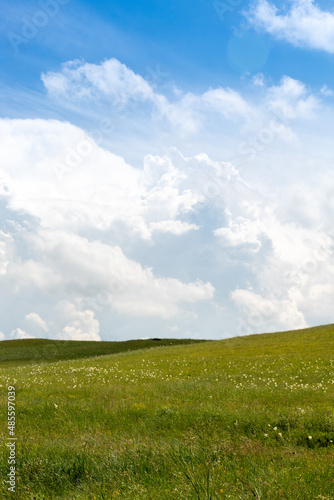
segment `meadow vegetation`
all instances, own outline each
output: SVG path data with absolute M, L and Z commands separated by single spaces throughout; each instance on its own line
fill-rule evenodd
M 205 340 L 187 339 L 145 339 L 122 341 L 73 341 L 42 339 L 31 338 L 31 339 L 12 340 L 2 341 L 0 344 L 0 367 L 7 363 L 11 365 L 20 365 L 29 363 L 57 361 L 69 359 L 73 360 L 75 359 L 119 353 L 160 346 L 183 345 L 201 342 Z
M 1 421 L 1 434 L 3 442 L 6 435 L 6 402 L 8 385 L 16 386 L 17 446 L 17 462 L 18 480 L 15 498 L 45 500 L 59 499 L 92 500 L 96 499 L 167 500 L 252 499 L 329 500 L 334 498 L 334 325 L 299 331 L 238 337 L 226 340 L 180 345 L 166 345 L 94 357 L 46 361 L 44 357 L 32 359 L 3 361 L 0 365 L 1 403 L 3 414 Z M 0 460 L 1 478 L 6 477 L 8 451 L 3 445 Z M 4 479 L 1 485 L 1 498 L 10 498 Z

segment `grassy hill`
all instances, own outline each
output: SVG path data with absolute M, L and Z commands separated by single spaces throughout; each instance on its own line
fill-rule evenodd
M 85 358 L 110 354 L 113 354 L 141 349 L 174 345 L 182 345 L 191 344 L 199 342 L 205 342 L 205 340 L 183 339 L 157 339 L 120 341 L 116 342 L 105 341 L 101 342 L 91 341 L 68 341 L 41 339 L 29 339 L 0 341 L 0 367 L 4 363 L 17 364 L 15 365 L 41 362 L 45 362 L 65 360 Z
M 334 325 L 299 331 L 241 337 L 218 341 L 144 349 L 97 357 L 36 363 L 18 365 L 18 360 L 2 363 L 0 368 L 1 402 L 4 417 L 1 421 L 2 440 L 9 434 L 6 425 L 7 385 L 16 386 L 17 448 L 18 489 L 15 498 L 40 500 L 63 499 L 96 499 L 167 500 L 252 499 L 330 500 L 334 498 Z M 8 473 L 8 449 L 3 445 L 0 463 L 2 478 Z M 1 498 L 10 498 L 2 483 Z

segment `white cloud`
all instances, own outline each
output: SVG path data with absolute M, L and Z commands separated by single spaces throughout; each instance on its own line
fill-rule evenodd
M 98 241 L 90 241 L 77 235 L 59 231 L 39 230 L 36 234 L 28 236 L 26 241 L 31 253 L 37 256 L 35 260 L 13 263 L 8 274 L 8 279 L 16 285 L 17 292 L 27 287 L 34 287 L 44 292 L 70 295 L 90 299 L 97 297 L 101 291 L 107 294 L 110 307 L 125 314 L 147 316 L 154 315 L 165 318 L 176 315 L 179 311 L 179 304 L 212 299 L 215 289 L 208 283 L 200 282 L 185 284 L 178 280 L 165 278 L 157 278 L 150 268 L 143 269 L 136 261 L 127 259 L 120 248 L 111 246 Z
M 179 215 L 189 212 L 201 200 L 187 189 L 180 189 L 181 174 L 166 161 L 160 171 L 160 178 L 155 178 L 151 187 L 145 174 L 151 175 L 148 165 L 152 160 L 148 157 L 145 164 L 144 176 L 141 171 L 128 165 L 123 159 L 97 146 L 77 127 L 54 121 L 32 120 L 0 120 L 1 143 L 3 154 L 0 163 L 0 173 L 5 178 L 11 195 L 10 204 L 13 209 L 23 210 L 40 219 L 43 227 L 64 228 L 75 231 L 92 228 L 104 231 L 116 224 L 122 222 L 133 232 L 145 239 L 151 239 L 150 222 L 157 222 L 157 214 L 164 220 L 175 220 L 171 226 L 171 233 L 178 234 L 175 227 L 181 228 L 181 221 L 177 220 Z M 92 145 L 92 153 L 81 157 L 78 165 L 72 166 L 68 158 L 68 151 L 76 152 L 84 141 Z M 0 269 L 5 268 L 5 235 L 0 239 Z M 60 174 L 55 165 L 55 160 L 57 156 L 65 169 Z M 13 157 L 8 149 L 8 142 L 16 153 Z M 23 161 L 26 169 L 20 168 Z
M 233 222 L 231 214 L 227 209 L 228 222 L 228 226 L 217 229 L 214 232 L 215 235 L 221 237 L 224 242 L 228 245 L 234 246 L 249 245 L 252 250 L 256 252 L 261 248 L 261 242 L 259 238 L 261 231 L 261 224 L 257 221 L 253 221 L 240 216 Z
M 279 39 L 285 40 L 295 46 L 321 50 L 334 54 L 334 12 L 322 10 L 313 0 L 293 0 L 291 8 L 287 13 L 279 13 L 279 9 L 272 3 L 265 0 L 257 0 L 246 15 L 251 24 L 260 29 L 262 29 Z
M 236 305 L 239 310 L 238 327 L 239 329 L 238 334 L 247 334 L 258 332 L 306 328 L 308 326 L 302 313 L 298 309 L 293 301 L 284 298 L 280 299 L 264 297 L 249 290 L 238 289 L 231 292 L 231 299 Z
M 216 111 L 220 113 L 227 118 L 240 117 L 246 117 L 252 112 L 251 107 L 242 97 L 239 93 L 234 90 L 227 88 L 228 89 L 219 88 L 217 89 L 212 89 L 204 93 L 201 98 L 203 102 Z
M 97 146 L 93 155 L 85 157 L 80 168 L 67 173 L 59 181 L 52 169 L 52 159 L 66 143 L 65 136 L 71 144 L 86 137 L 81 130 L 68 124 L 36 120 L 7 122 L 0 122 L 4 151 L 9 141 L 15 150 L 14 158 L 6 154 L 1 158 L 1 173 L 8 187 L 7 203 L 13 213 L 35 216 L 30 226 L 17 224 L 1 233 L 1 242 L 4 284 L 9 292 L 22 296 L 26 293 L 49 297 L 48 310 L 37 315 L 31 305 L 12 336 L 47 336 L 72 339 L 99 339 L 99 318 L 94 316 L 103 312 L 126 322 L 132 317 L 142 322 L 146 318 L 156 318 L 162 321 L 175 318 L 181 331 L 200 320 L 202 307 L 215 307 L 215 311 L 228 315 L 233 305 L 242 311 L 243 326 L 258 331 L 247 323 L 252 305 L 273 303 L 273 314 L 264 318 L 261 330 L 299 327 L 318 315 L 311 297 L 322 298 L 322 316 L 327 318 L 331 310 L 330 301 L 323 298 L 328 291 L 325 273 L 309 273 L 299 269 L 313 258 L 320 246 L 330 248 L 331 238 L 327 233 L 332 222 L 323 215 L 328 212 L 326 203 L 322 208 L 321 201 L 329 185 L 329 179 L 316 191 L 314 183 L 309 193 L 303 186 L 266 194 L 246 183 L 231 163 L 211 160 L 206 153 L 187 158 L 176 150 L 163 157 L 147 154 L 142 170 L 133 168 L 122 159 Z M 155 260 L 158 270 L 136 261 L 137 242 L 150 246 L 159 232 L 164 232 L 171 239 L 184 234 L 185 271 L 194 277 L 190 279 L 178 279 L 158 269 L 164 248 L 157 248 Z M 217 261 L 237 262 L 239 269 L 232 284 L 227 281 L 214 283 L 216 268 L 210 278 L 197 279 L 198 254 L 208 247 L 208 224 L 212 225 L 212 233 L 218 237 L 211 240 L 210 250 Z M 294 114 L 302 116 L 298 102 L 308 98 L 308 90 L 299 82 L 286 79 L 267 92 L 269 103 L 286 99 Z M 311 215 L 303 223 L 300 215 L 291 218 L 291 211 L 297 208 L 295 198 L 297 192 L 303 194 Z M 231 304 L 212 303 L 218 285 L 219 292 L 228 295 L 232 288 Z M 195 230 L 198 249 L 187 243 L 186 236 Z M 246 274 L 256 290 L 249 294 L 242 274 Z M 289 284 L 281 279 L 286 269 L 294 273 Z M 328 252 L 319 266 L 330 265 L 332 257 Z M 235 279 L 247 294 L 235 293 Z M 132 258 L 128 257 L 125 250 L 130 239 Z M 281 295 L 272 297 L 269 289 L 278 290 Z M 283 192 L 286 212 L 281 211 Z M 55 312 L 54 304 L 61 301 L 62 305 Z M 28 172 L 19 168 L 22 162 L 27 166 Z M 177 251 L 171 254 L 171 263 L 177 256 Z M 205 261 L 205 268 L 209 269 L 212 263 Z M 63 323 L 57 318 L 62 316 L 67 320 Z M 324 227 L 318 230 L 319 220 Z
M 16 339 L 22 339 L 35 338 L 35 337 L 30 335 L 25 331 L 20 328 L 17 328 L 11 332 L 10 337 L 15 340 Z
M 0 331 L 0 341 L 5 340 L 5 334 L 4 333 Z
M 301 119 L 310 118 L 319 106 L 319 100 L 313 95 L 309 91 L 304 83 L 286 76 L 280 80 L 279 85 L 270 87 L 267 94 L 267 102 L 270 108 L 274 113 L 278 114 L 286 119 L 290 120 L 298 118 Z
M 217 88 L 201 93 L 159 94 L 150 84 L 117 61 L 95 65 L 78 62 L 66 65 L 58 74 L 47 74 L 44 79 L 51 96 L 58 96 L 58 104 L 78 113 L 82 110 L 94 118 L 121 112 L 125 105 L 129 112 L 122 122 L 124 142 L 115 128 L 101 143 L 95 133 L 88 134 L 77 126 L 53 120 L 0 120 L 0 201 L 1 221 L 0 246 L 1 301 L 6 312 L 0 328 L 17 336 L 28 335 L 78 339 L 107 337 L 154 336 L 177 324 L 178 334 L 211 338 L 237 333 L 235 310 L 242 321 L 243 332 L 287 328 L 324 321 L 332 315 L 334 266 L 332 249 L 334 235 L 331 216 L 333 205 L 333 149 L 331 144 L 333 116 L 329 98 L 324 104 L 308 86 L 287 76 L 269 86 L 261 75 L 251 81 L 252 97 L 233 89 Z M 256 162 L 237 148 L 244 138 L 258 154 Z M 272 313 L 262 317 L 262 326 L 248 315 L 271 305 Z M 136 150 L 138 162 L 125 161 L 122 156 Z M 109 152 L 118 146 L 119 155 Z
M 177 128 L 178 132 L 185 135 L 197 133 L 203 128 L 204 116 L 209 112 L 213 112 L 226 118 L 240 119 L 251 115 L 252 108 L 237 91 L 229 88 L 218 88 L 199 94 L 176 92 L 173 100 L 158 92 L 140 75 L 136 74 L 119 61 L 113 58 L 100 64 L 90 64 L 78 60 L 65 63 L 59 72 L 49 72 L 42 75 L 42 80 L 51 98 L 60 99 L 63 106 L 66 102 L 70 106 L 92 103 L 95 107 L 106 101 L 111 107 L 110 112 L 117 110 L 124 116 L 130 113 L 135 114 L 134 104 L 140 104 L 148 107 L 145 112 L 163 123 L 167 120 L 173 128 Z
M 68 148 L 75 148 L 75 144 L 87 138 L 81 130 L 73 126 L 54 121 L 32 120 L 1 120 L 0 125 L 4 153 L 0 161 L 0 174 L 8 187 L 6 203 L 12 213 L 32 217 L 34 222 L 27 226 L 18 226 L 16 236 L 1 232 L 1 267 L 8 289 L 14 294 L 37 293 L 47 294 L 52 302 L 62 297 L 71 302 L 79 300 L 80 311 L 91 309 L 87 305 L 102 294 L 107 296 L 102 308 L 124 315 L 155 317 L 164 319 L 183 313 L 183 308 L 201 301 L 211 301 L 215 288 L 209 283 L 194 279 L 184 283 L 179 279 L 164 277 L 163 273 L 156 274 L 152 269 L 126 257 L 121 247 L 114 241 L 128 239 L 150 241 L 159 231 L 174 237 L 200 229 L 198 225 L 184 220 L 203 199 L 203 195 L 189 185 L 189 173 L 175 167 L 167 158 L 146 157 L 144 170 L 134 169 L 121 158 L 94 144 L 94 154 L 84 157 L 79 167 L 70 169 L 59 179 L 53 168 L 53 159 Z M 47 321 L 29 309 L 21 326 L 34 336 L 56 335 L 51 318 Z M 73 322 L 61 328 L 62 335 L 80 339 L 89 334 Z M 8 142 L 17 155 L 11 157 Z M 95 329 L 90 335 L 95 338 Z
M 10 337 L 15 339 L 38 338 L 40 337 L 49 338 L 49 337 L 60 340 L 89 340 L 100 341 L 99 328 L 99 322 L 95 317 L 95 312 L 81 307 L 79 299 L 74 303 L 64 300 L 58 303 L 49 313 L 52 318 L 46 322 L 36 313 L 30 313 L 25 316 L 23 323 L 27 329 L 17 328 L 11 332 Z M 31 331 L 37 335 L 31 335 Z
M 99 102 L 103 99 L 124 112 L 126 105 L 128 111 L 130 103 L 140 103 L 152 105 L 152 113 L 155 109 L 163 118 L 167 118 L 171 124 L 185 131 L 195 131 L 199 126 L 192 107 L 196 97 L 191 94 L 182 97 L 175 103 L 169 101 L 164 95 L 157 93 L 143 77 L 135 73 L 117 60 L 113 58 L 100 64 L 91 64 L 80 61 L 72 61 L 64 64 L 59 72 L 52 72 L 42 75 L 43 82 L 50 96 L 63 99 L 69 102 L 76 101 Z
M 127 102 L 126 106 L 115 105 L 118 83 L 106 72 L 107 62 L 91 66 L 84 62 L 69 63 L 70 73 L 65 67 L 55 74 L 65 79 L 71 90 L 56 95 L 50 86 L 48 78 L 44 78 L 52 103 L 61 107 L 64 113 L 72 115 L 73 109 L 80 115 L 84 114 L 89 128 L 100 116 L 107 116 L 111 124 L 109 131 L 93 130 L 90 135 L 109 147 L 111 142 L 113 150 L 125 155 L 131 163 L 138 165 L 149 151 L 165 154 L 167 147 L 173 145 L 190 156 L 199 151 L 206 151 L 213 158 L 240 162 L 248 169 L 248 160 L 255 161 L 260 154 L 264 157 L 263 151 L 284 145 L 284 151 L 280 150 L 280 155 L 287 154 L 286 144 L 291 148 L 301 146 L 300 135 L 306 125 L 305 120 L 314 120 L 318 115 L 323 94 L 315 93 L 302 82 L 285 76 L 277 83 L 269 85 L 265 82 L 263 75 L 257 75 L 257 79 L 249 82 L 253 88 L 251 96 L 231 88 L 211 88 L 201 93 L 181 92 L 177 95 L 160 93 L 147 82 L 151 91 L 132 94 L 133 85 L 129 83 L 125 87 L 128 97 L 121 98 Z M 88 179 L 81 174 L 91 167 L 90 155 L 94 155 L 99 165 L 103 161 L 105 166 L 103 175 L 110 176 L 108 163 L 119 164 L 119 172 L 122 168 L 116 156 L 107 158 L 106 152 L 96 147 L 82 131 L 71 129 L 68 133 L 62 152 L 56 159 L 60 172 L 64 171 L 66 177 L 69 169 L 72 177 L 76 169 L 79 186 Z M 143 238 L 151 239 L 151 232 L 141 217 L 131 216 L 132 224 L 136 225 Z M 135 76 L 143 83 L 144 79 L 116 60 L 110 60 L 113 67 L 121 68 L 131 83 Z M 132 206 L 137 213 L 146 201 L 137 201 L 141 194 L 131 190 L 132 184 L 129 179 L 129 196 L 133 196 Z M 101 191 L 105 190 L 105 184 L 98 186 L 99 176 L 91 187 L 93 198 L 104 200 Z M 108 224 L 109 210 L 100 210 L 99 216 L 100 224 Z M 112 197 L 118 210 L 123 209 L 117 195 Z M 95 217 L 95 210 L 90 210 L 84 220 Z M 75 92 L 75 98 L 68 101 L 70 93 Z M 175 169 L 170 169 L 169 175 L 175 175 Z M 85 154 L 85 150 L 92 150 L 92 154 Z M 138 169 L 133 169 L 132 174 L 138 174 Z M 82 80 L 82 74 L 90 76 Z M 165 214 L 165 220 L 173 218 Z M 69 185 L 68 189 L 72 191 L 74 186 Z M 78 197 L 79 187 L 74 194 Z M 96 80 L 95 72 L 100 76 Z M 111 198 L 106 203 L 110 204 Z
M 285 268 L 289 269 L 293 266 L 300 266 L 313 261 L 322 262 L 331 256 L 332 239 L 325 228 L 313 227 L 306 227 L 294 219 L 286 219 L 277 207 L 277 202 L 258 192 L 256 202 L 252 199 L 254 194 L 251 188 L 243 192 L 243 198 L 239 197 L 241 193 L 235 192 L 236 197 L 232 212 L 226 209 L 227 220 L 224 226 L 215 230 L 214 234 L 219 237 L 220 244 L 233 246 L 250 246 L 255 253 L 261 251 L 262 241 L 270 242 L 272 259 L 284 263 Z M 287 204 L 289 198 L 296 192 L 292 187 L 290 192 L 285 192 Z M 322 218 L 322 214 L 317 216 Z
M 100 341 L 101 339 L 99 332 L 99 323 L 95 316 L 94 312 L 90 310 L 78 310 L 74 304 L 67 301 L 61 301 L 56 308 L 61 317 L 61 321 L 66 324 L 62 329 L 62 331 L 57 334 L 57 339 L 62 340 L 86 340 Z
M 242 198 L 236 191 L 231 211 L 227 211 L 227 219 L 224 226 L 214 231 L 222 247 L 230 247 L 237 250 L 229 253 L 230 258 L 245 265 L 244 270 L 252 270 L 252 277 L 247 284 L 252 284 L 254 289 L 240 287 L 229 294 L 232 301 L 237 307 L 238 321 L 238 333 L 241 334 L 307 327 L 308 323 L 314 324 L 321 323 L 320 317 L 327 319 L 322 322 L 331 322 L 330 303 L 334 295 L 334 288 L 332 278 L 334 271 L 333 239 L 329 234 L 330 223 L 324 219 L 323 215 L 314 209 L 314 202 L 317 196 L 314 184 L 315 193 L 305 193 L 313 218 L 324 221 L 320 225 L 312 221 L 312 225 L 299 223 L 287 212 L 282 213 L 279 205 L 282 194 L 277 193 L 276 201 L 271 190 L 271 200 L 259 192 L 254 201 L 254 192 L 250 189 L 244 191 Z M 296 195 L 298 191 L 294 185 L 284 195 L 286 204 L 296 204 Z M 245 253 L 245 249 L 252 249 L 251 253 Z
M 157 112 L 154 116 L 163 120 L 167 119 L 171 126 L 175 128 L 185 136 L 196 133 L 201 130 L 202 120 L 200 109 L 201 98 L 190 93 L 171 103 L 165 96 L 157 96 L 156 104 Z
M 32 329 L 36 329 L 43 332 L 49 332 L 49 329 L 44 320 L 36 313 L 32 312 L 32 313 L 27 314 L 24 319 L 25 323 Z
M 140 101 L 144 100 L 155 101 L 155 95 L 153 90 L 149 83 L 142 77 L 136 74 L 130 69 L 116 59 L 113 58 L 100 64 L 90 64 L 77 60 L 65 63 L 62 67 L 61 72 L 49 72 L 42 75 L 43 82 L 49 93 L 56 96 L 65 97 L 69 100 L 86 99 L 94 99 L 98 100 L 104 97 L 113 99 L 114 104 L 125 105 L 131 100 Z

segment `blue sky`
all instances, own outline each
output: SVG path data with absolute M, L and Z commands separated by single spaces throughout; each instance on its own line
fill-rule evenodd
M 79 58 L 95 63 L 114 56 L 143 76 L 147 73 L 147 67 L 155 69 L 157 65 L 177 83 L 187 90 L 203 90 L 209 86 L 226 85 L 241 86 L 240 76 L 253 66 L 252 61 L 260 56 L 256 52 L 262 49 L 265 59 L 260 58 L 256 68 L 276 81 L 287 72 L 292 78 L 301 79 L 309 84 L 322 86 L 324 78 L 330 85 L 333 81 L 332 58 L 324 52 L 300 50 L 283 41 L 276 43 L 265 33 L 258 34 L 244 19 L 250 2 L 224 1 L 216 3 L 196 0 L 191 2 L 134 2 L 109 1 L 89 2 L 71 0 L 65 5 L 59 5 L 59 13 L 43 27 L 39 28 L 29 43 L 19 44 L 15 52 L 8 37 L 10 33 L 20 35 L 25 24 L 22 19 L 31 19 L 40 9 L 38 2 L 17 2 L 13 5 L 2 6 L 3 18 L 1 26 L 2 82 L 17 87 L 22 86 L 41 91 L 40 73 L 48 69 L 56 69 L 62 62 Z M 241 59 L 234 63 L 229 55 L 229 47 L 232 42 L 240 47 L 233 50 Z M 318 6 L 326 6 L 327 2 L 318 2 Z
M 39 337 L 106 340 L 156 336 L 216 338 L 315 325 L 332 321 L 333 277 L 334 272 L 332 219 L 333 201 L 333 113 L 334 11 L 329 1 L 291 0 L 285 2 L 237 0 L 169 2 L 44 0 L 3 5 L 0 27 L 0 139 L 2 152 L 0 166 L 0 292 L 3 306 L 0 325 L 0 338 Z

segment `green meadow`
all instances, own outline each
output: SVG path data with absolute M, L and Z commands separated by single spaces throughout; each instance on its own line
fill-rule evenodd
M 173 341 L 133 341 L 133 349 L 120 343 L 107 351 L 100 343 L 66 342 L 25 340 L 0 343 L 1 425 L 1 498 L 48 500 L 57 499 L 75 500 L 114 499 L 134 500 L 285 499 L 334 499 L 334 325 L 304 330 L 233 338 L 228 340 L 192 343 Z M 16 387 L 17 484 L 15 494 L 8 492 L 5 479 L 8 472 L 7 423 L 7 386 Z

